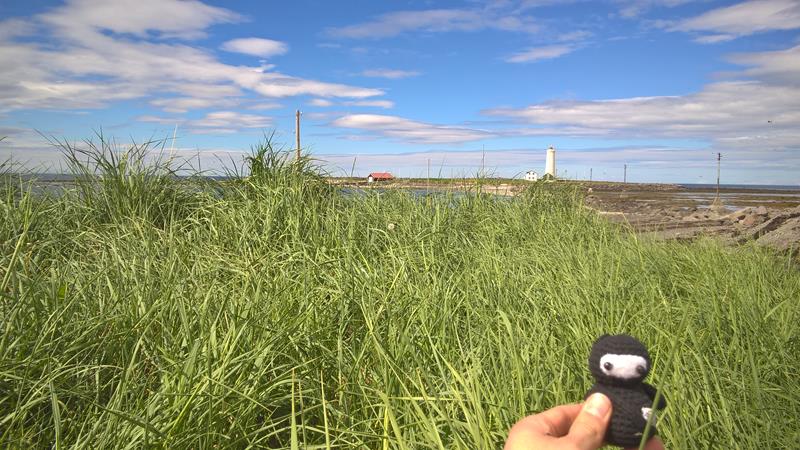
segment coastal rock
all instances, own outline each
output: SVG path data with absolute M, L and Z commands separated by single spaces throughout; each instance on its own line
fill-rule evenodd
M 761 224 L 756 226 L 749 230 L 740 237 L 739 241 L 742 242 L 749 240 L 756 240 L 769 233 L 777 229 L 787 221 L 795 218 L 800 217 L 800 206 L 778 213 Z
M 735 211 L 724 217 L 734 221 L 740 221 L 748 215 L 752 213 L 752 207 L 746 207 Z
M 736 222 L 740 222 L 750 216 L 760 217 L 762 222 L 769 214 L 769 212 L 766 207 L 762 206 L 757 207 L 747 207 L 743 208 L 721 217 L 721 218 L 730 220 Z
M 763 222 L 763 216 L 758 215 L 754 213 L 748 214 L 739 221 L 739 224 L 745 227 L 751 227 L 756 225 L 759 223 Z
M 774 248 L 778 250 L 787 250 L 794 249 L 796 252 L 800 247 L 800 217 L 795 217 L 786 220 L 783 224 L 772 232 L 764 235 L 756 240 L 756 243 Z

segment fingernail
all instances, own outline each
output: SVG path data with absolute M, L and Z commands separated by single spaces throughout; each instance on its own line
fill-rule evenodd
M 585 403 L 583 409 L 586 412 L 600 418 L 604 418 L 608 412 L 611 406 L 610 400 L 604 395 L 600 393 L 595 393 L 590 396 Z

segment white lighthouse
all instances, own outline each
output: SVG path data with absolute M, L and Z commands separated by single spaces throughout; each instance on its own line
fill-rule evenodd
M 546 158 L 545 179 L 555 179 L 556 177 L 555 149 L 551 145 L 547 150 Z

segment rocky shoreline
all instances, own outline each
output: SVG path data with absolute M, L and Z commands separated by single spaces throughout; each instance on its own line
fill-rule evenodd
M 787 251 L 795 255 L 800 255 L 800 192 L 771 190 L 762 188 L 750 189 L 726 190 L 729 195 L 724 198 L 735 203 L 752 205 L 738 208 L 732 208 L 714 195 L 698 196 L 686 195 L 687 189 L 679 186 L 667 185 L 656 190 L 649 190 L 640 184 L 626 187 L 602 186 L 587 187 L 586 206 L 613 222 L 623 224 L 638 233 L 658 240 L 693 240 L 703 236 L 711 236 L 733 245 L 751 242 L 781 251 Z M 734 194 L 742 194 L 743 199 L 738 199 Z M 669 191 L 674 195 L 661 195 Z

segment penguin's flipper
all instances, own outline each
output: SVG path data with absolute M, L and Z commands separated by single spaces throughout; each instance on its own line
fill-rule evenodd
M 651 385 L 647 383 L 642 383 L 642 386 L 645 392 L 651 400 L 655 400 L 657 389 Z M 656 409 L 663 409 L 666 407 L 667 403 L 664 395 L 661 393 L 658 403 L 655 405 Z

